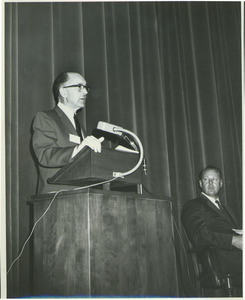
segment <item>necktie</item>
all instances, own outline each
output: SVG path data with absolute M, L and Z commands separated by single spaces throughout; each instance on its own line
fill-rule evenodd
M 222 206 L 220 201 L 219 200 L 215 200 L 216 205 L 217 204 L 224 215 L 230 222 L 234 223 L 233 219 L 231 217 L 225 208 Z
M 82 141 L 83 138 L 81 132 L 81 127 L 78 119 L 76 114 L 74 114 L 74 120 L 76 128 L 76 131 L 78 135 L 81 139 Z

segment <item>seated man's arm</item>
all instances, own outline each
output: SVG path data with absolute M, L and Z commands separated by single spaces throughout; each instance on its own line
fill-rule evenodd
M 207 224 L 207 220 L 205 218 L 205 214 L 203 208 L 199 203 L 195 203 L 195 200 L 185 204 L 184 208 L 183 208 L 181 217 L 182 223 L 189 238 L 191 242 L 195 247 L 209 246 L 218 247 L 216 248 L 231 250 L 235 248 L 232 242 L 233 238 L 235 235 L 231 233 L 221 232 L 217 232 L 212 229 L 212 224 Z
M 243 250 L 243 240 L 242 236 L 233 236 L 232 241 L 232 245 L 237 248 L 241 250 Z

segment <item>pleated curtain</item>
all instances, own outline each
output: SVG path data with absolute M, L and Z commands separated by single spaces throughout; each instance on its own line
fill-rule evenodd
M 75 71 L 83 74 L 91 88 L 83 115 L 83 122 L 89 135 L 100 120 L 112 123 L 134 132 L 142 140 L 147 161 L 147 175 L 143 179 L 144 192 L 164 199 L 172 200 L 179 273 L 180 296 L 187 296 L 192 290 L 187 273 L 187 259 L 182 245 L 188 246 L 179 220 L 183 203 L 199 194 L 197 177 L 200 170 L 207 165 L 215 165 L 222 170 L 224 177 L 223 197 L 226 204 L 232 208 L 240 223 L 242 219 L 242 167 L 241 50 L 241 10 L 239 2 L 42 2 L 15 3 L 5 3 L 5 109 L 6 197 L 7 259 L 8 267 L 18 253 L 20 248 L 30 232 L 31 212 L 28 202 L 36 190 L 37 174 L 36 162 L 31 146 L 31 126 L 33 118 L 38 111 L 51 109 L 55 105 L 52 95 L 52 81 L 62 71 Z M 22 256 L 8 275 L 8 297 L 30 296 L 32 277 L 30 260 L 31 254 L 29 243 Z

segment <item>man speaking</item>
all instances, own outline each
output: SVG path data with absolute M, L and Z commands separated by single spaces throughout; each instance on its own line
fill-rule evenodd
M 76 111 L 85 107 L 86 99 L 89 89 L 84 78 L 79 73 L 71 72 L 63 72 L 54 80 L 53 87 L 53 93 L 54 99 L 57 105 L 54 109 L 43 112 L 38 112 L 35 117 L 33 123 L 33 132 L 32 141 L 34 152 L 37 158 L 38 163 L 39 175 L 37 193 L 39 194 L 57 191 L 63 189 L 71 189 L 76 187 L 74 186 L 55 185 L 47 183 L 47 179 L 52 177 L 58 170 L 68 163 L 72 162 L 74 158 L 84 147 L 89 146 L 93 151 L 101 153 L 101 144 L 103 138 L 98 139 L 92 135 L 85 137 L 84 129 L 80 125 L 76 115 Z

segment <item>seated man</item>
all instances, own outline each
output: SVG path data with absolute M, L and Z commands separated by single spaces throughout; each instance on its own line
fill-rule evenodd
M 199 184 L 202 191 L 201 195 L 195 199 L 187 201 L 184 205 L 181 216 L 181 220 L 188 237 L 194 248 L 201 250 L 209 249 L 211 254 L 211 260 L 219 278 L 226 278 L 229 273 L 231 277 L 231 281 L 234 286 L 241 286 L 242 280 L 242 235 L 240 235 L 234 230 L 239 228 L 231 211 L 229 211 L 219 199 L 218 195 L 221 187 L 222 187 L 222 179 L 220 170 L 215 167 L 208 167 L 200 172 L 199 180 Z M 204 291 L 204 296 L 209 297 L 215 296 L 218 294 L 212 294 L 211 289 Z M 202 251 L 197 251 L 197 258 L 202 259 Z M 202 274 L 208 277 L 212 274 Z M 241 290 L 239 290 L 240 295 L 235 296 L 241 296 Z
M 73 160 L 77 153 L 81 151 L 86 145 L 96 152 L 101 152 L 101 144 L 103 137 L 98 139 L 92 135 L 85 137 L 82 129 L 76 116 L 77 111 L 85 106 L 86 98 L 88 91 L 85 79 L 80 74 L 72 72 L 63 72 L 54 80 L 53 87 L 53 94 L 57 105 L 53 110 L 37 113 L 34 119 L 33 126 L 33 134 L 32 141 L 34 152 L 37 158 L 39 171 L 38 194 L 56 191 L 63 189 L 70 189 L 75 187 L 48 184 L 47 179 L 52 177 L 62 167 Z

